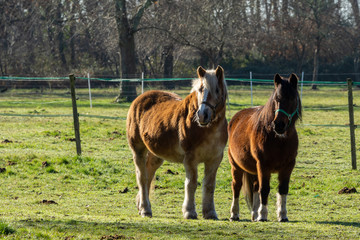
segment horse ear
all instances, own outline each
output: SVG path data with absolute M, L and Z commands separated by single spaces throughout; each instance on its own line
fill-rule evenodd
M 296 74 L 292 73 L 289 79 L 290 84 L 295 88 L 297 88 L 298 78 Z
M 199 77 L 200 78 L 201 78 L 205 76 L 206 70 L 201 66 L 200 65 L 197 69 L 197 73 Z
M 277 73 L 274 77 L 274 84 L 276 87 L 280 84 L 282 79 L 280 75 Z
M 217 79 L 218 77 L 219 82 L 222 82 L 223 80 L 224 73 L 224 69 L 219 65 L 218 65 L 215 71 L 216 73 Z

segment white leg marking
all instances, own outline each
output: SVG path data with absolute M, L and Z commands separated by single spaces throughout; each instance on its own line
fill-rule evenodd
M 192 166 L 186 163 L 184 163 L 185 168 L 186 172 L 185 189 L 185 196 L 182 211 L 183 211 L 183 215 L 185 219 L 196 219 L 197 217 L 196 209 L 195 204 L 195 193 L 197 186 L 197 167 Z
M 267 221 L 268 213 L 267 205 L 260 204 L 260 206 L 258 212 L 258 216 L 257 221 Z
M 286 204 L 287 200 L 287 196 L 286 194 L 280 195 L 278 192 L 277 195 L 277 213 L 278 221 L 288 221 L 287 214 Z
M 260 205 L 260 201 L 259 194 L 258 192 L 254 192 L 253 195 L 253 204 L 251 214 L 251 219 L 252 221 L 256 221 L 258 217 L 258 212 Z
M 231 215 L 230 219 L 231 221 L 235 221 L 239 220 L 239 198 L 235 198 L 233 197 L 231 208 Z

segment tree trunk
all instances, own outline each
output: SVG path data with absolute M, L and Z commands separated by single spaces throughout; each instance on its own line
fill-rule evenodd
M 71 14 L 70 33 L 70 61 L 72 68 L 74 68 L 76 67 L 75 54 L 76 50 L 75 49 L 75 42 L 76 24 L 76 19 L 75 21 L 76 16 L 77 8 L 79 4 L 78 1 L 73 1 L 73 5 L 71 9 Z
M 135 43 L 135 33 L 138 29 L 139 22 L 144 12 L 151 4 L 155 0 L 146 0 L 138 9 L 133 18 L 129 19 L 126 6 L 126 0 L 114 0 L 115 6 L 115 17 L 117 25 L 119 40 L 121 71 L 121 78 L 127 79 L 136 77 L 136 66 Z M 117 96 L 117 101 L 125 100 L 129 102 L 133 101 L 137 96 L 136 89 L 136 83 L 125 80 L 121 82 L 120 87 L 120 93 L 118 97 Z
M 317 45 L 315 49 L 314 56 L 314 64 L 313 68 L 312 87 L 313 90 L 316 90 L 317 88 L 316 82 L 318 81 L 318 77 L 319 63 L 319 58 L 320 44 L 318 40 L 317 41 Z
M 359 62 L 360 60 L 359 53 L 356 53 L 354 59 L 354 70 L 355 78 L 354 80 L 358 83 L 360 82 L 359 69 Z
M 164 75 L 163 73 L 164 78 L 172 78 L 173 76 L 173 65 L 174 57 L 173 55 L 174 47 L 171 43 L 171 45 L 165 46 L 164 49 L 163 53 L 164 61 Z M 174 89 L 175 87 L 175 85 L 173 81 L 166 81 L 165 84 L 166 88 L 169 89 Z
M 63 69 L 65 69 L 66 72 L 67 70 L 67 63 L 64 50 L 65 49 L 65 45 L 63 28 L 62 9 L 63 7 L 61 1 L 59 1 L 58 4 L 58 6 L 56 10 L 56 20 L 55 20 L 57 28 L 57 39 L 59 56 Z
M 352 6 L 353 14 L 355 21 L 356 26 L 355 29 L 356 29 L 355 34 L 355 44 L 354 55 L 354 65 L 355 81 L 358 82 L 360 81 L 359 70 L 360 53 L 359 51 L 360 35 L 359 30 L 360 32 L 360 16 L 359 5 L 358 0 L 350 0 Z

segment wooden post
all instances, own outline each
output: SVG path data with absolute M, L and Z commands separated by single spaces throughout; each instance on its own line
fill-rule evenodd
M 349 77 L 347 80 L 348 88 L 348 97 L 349 115 L 349 123 L 350 129 L 351 147 L 351 153 L 352 165 L 352 169 L 357 169 L 356 162 L 356 149 L 355 134 L 355 130 L 356 126 L 354 125 L 354 121 L 353 102 L 352 85 L 352 81 Z
M 76 145 L 77 155 L 81 155 L 81 144 L 80 139 L 79 120 L 79 116 L 77 110 L 76 98 L 75 89 L 75 76 L 72 74 L 69 75 L 70 80 L 70 84 L 72 101 L 73 113 L 74 125 L 75 135 Z

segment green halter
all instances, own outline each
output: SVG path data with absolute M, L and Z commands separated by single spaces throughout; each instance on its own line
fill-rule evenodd
M 298 98 L 298 103 L 295 111 L 291 114 L 287 113 L 285 110 L 281 109 L 277 109 L 275 112 L 275 114 L 279 112 L 283 113 L 284 114 L 288 117 L 289 120 L 288 127 L 291 123 L 292 119 L 295 115 L 295 114 L 299 115 L 297 116 L 300 117 L 299 110 L 299 100 Z

